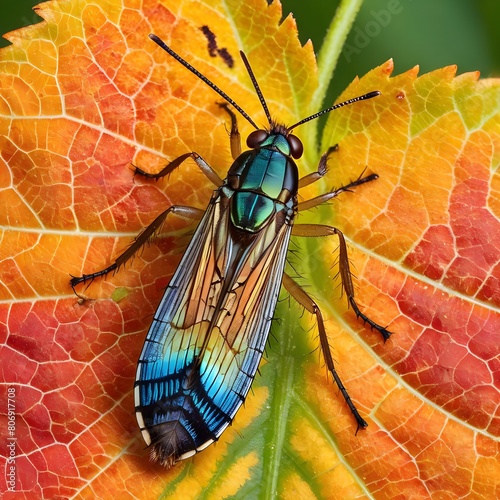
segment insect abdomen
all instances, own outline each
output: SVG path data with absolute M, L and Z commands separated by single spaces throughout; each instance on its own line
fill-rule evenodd
M 231 417 L 223 411 L 206 392 L 198 371 L 187 368 L 178 373 L 155 380 L 137 380 L 136 385 L 136 412 L 143 436 L 147 445 L 154 445 L 151 449 L 152 459 L 159 460 L 163 465 L 170 466 L 178 460 L 187 458 L 214 442 L 231 421 Z M 147 371 L 148 361 L 142 360 L 138 366 Z

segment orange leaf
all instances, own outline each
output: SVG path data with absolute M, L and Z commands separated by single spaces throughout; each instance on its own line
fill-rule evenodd
M 75 497 L 122 498 L 255 496 L 354 498 L 370 494 L 379 498 L 422 496 L 495 498 L 499 487 L 499 448 L 500 204 L 500 82 L 468 74 L 455 77 L 455 68 L 445 68 L 417 78 L 416 70 L 392 78 L 390 61 L 348 87 L 344 99 L 377 89 L 383 96 L 331 113 L 323 135 L 322 150 L 338 142 L 323 188 L 341 185 L 358 176 L 366 166 L 380 178 L 340 197 L 333 205 L 300 217 L 338 226 L 348 238 L 357 281 L 357 299 L 363 311 L 396 334 L 386 343 L 358 322 L 332 284 L 335 240 L 312 241 L 299 251 L 301 269 L 327 319 L 326 325 L 339 371 L 369 427 L 358 435 L 348 409 L 311 350 L 317 347 L 316 330 L 307 335 L 297 327 L 301 309 L 283 302 L 275 315 L 281 319 L 248 401 L 218 443 L 168 471 L 150 462 L 134 418 L 133 387 L 136 363 L 151 317 L 180 256 L 177 236 L 185 234 L 186 223 L 169 220 L 163 234 L 115 276 L 95 281 L 84 293 L 96 300 L 78 301 L 69 285 L 69 276 L 96 271 L 108 266 L 133 237 L 171 204 L 205 207 L 214 188 L 192 164 L 185 164 L 168 179 L 156 183 L 134 177 L 131 163 L 155 173 L 168 161 L 191 150 L 200 153 L 223 177 L 231 161 L 226 129 L 228 116 L 217 106 L 218 97 L 147 38 L 154 31 L 237 102 L 260 124 L 266 120 L 237 52 L 247 53 L 273 115 L 290 124 L 302 118 L 318 82 L 312 45 L 300 46 L 292 17 L 281 22 L 281 6 L 264 0 L 209 2 L 147 0 L 141 4 L 76 0 L 41 4 L 37 11 L 46 22 L 9 34 L 13 45 L 0 51 L 0 205 L 0 299 L 3 408 L 16 441 L 3 440 L 0 450 L 4 469 L 0 489 L 7 490 L 9 467 L 13 467 L 17 494 L 29 498 Z M 316 170 L 316 162 L 301 161 L 302 175 Z M 321 192 L 316 183 L 301 192 L 305 199 Z M 242 120 L 238 121 L 244 138 L 252 128 Z M 218 50 L 201 27 L 208 24 Z M 310 157 L 316 147 L 306 143 Z M 307 328 L 314 325 L 306 313 Z

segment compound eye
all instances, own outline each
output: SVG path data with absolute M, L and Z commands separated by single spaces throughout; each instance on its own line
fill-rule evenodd
M 303 152 L 303 145 L 300 139 L 296 136 L 292 134 L 288 135 L 287 140 L 290 146 L 291 155 L 294 159 L 298 159 L 302 156 Z
M 249 134 L 249 135 L 247 139 L 247 145 L 248 147 L 253 149 L 259 147 L 261 143 L 267 139 L 269 135 L 267 131 L 263 130 L 256 130 Z

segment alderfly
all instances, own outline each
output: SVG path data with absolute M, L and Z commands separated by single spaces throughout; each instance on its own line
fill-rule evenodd
M 325 175 L 329 151 L 322 156 L 316 172 L 299 178 L 295 160 L 302 156 L 303 144 L 292 132 L 298 126 L 345 105 L 372 98 L 381 93 L 376 91 L 337 104 L 288 126 L 273 120 L 246 56 L 241 52 L 241 57 L 269 122 L 268 129 L 259 129 L 247 113 L 225 93 L 171 49 L 156 35 L 150 34 L 151 39 L 226 101 L 221 106 L 231 118 L 230 143 L 234 160 L 223 182 L 207 162 L 193 151 L 176 158 L 157 174 L 148 174 L 136 167 L 136 173 L 157 179 L 169 174 L 190 157 L 216 187 L 206 211 L 184 206 L 171 206 L 158 216 L 110 266 L 98 272 L 70 279 L 72 288 L 118 269 L 155 234 L 171 213 L 200 222 L 164 294 L 147 335 L 138 363 L 134 388 L 136 417 L 145 442 L 151 449 L 151 458 L 168 467 L 201 451 L 217 440 L 232 421 L 247 395 L 264 352 L 281 285 L 308 311 L 316 316 L 321 347 L 326 365 L 356 420 L 358 429 L 367 426 L 348 394 L 335 369 L 321 312 L 316 303 L 283 269 L 291 235 L 307 237 L 336 235 L 339 240 L 339 266 L 343 289 L 349 303 L 357 317 L 388 340 L 390 332 L 364 315 L 356 303 L 344 236 L 337 228 L 323 225 L 293 225 L 296 214 L 324 203 L 344 192 L 377 178 L 376 174 L 364 176 L 338 189 L 298 204 L 297 197 L 299 189 L 312 183 Z M 246 138 L 249 150 L 242 152 L 234 109 L 256 129 Z

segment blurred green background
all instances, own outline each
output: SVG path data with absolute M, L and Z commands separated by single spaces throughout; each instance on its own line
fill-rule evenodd
M 450 64 L 457 64 L 459 73 L 480 69 L 482 77 L 500 76 L 500 2 L 493 0 L 366 0 L 352 30 L 340 59 L 327 103 L 332 101 L 356 75 L 361 75 L 392 57 L 395 62 L 395 74 L 401 73 L 419 63 L 422 73 Z M 284 15 L 293 12 L 296 18 L 302 43 L 311 38 L 317 51 L 338 4 L 338 0 L 283 0 Z M 0 32 L 3 33 L 39 21 L 31 8 L 39 2 L 32 0 L 19 0 L 1 5 Z M 0 46 L 8 45 L 7 41 L 0 39 Z
M 421 74 L 451 64 L 458 64 L 458 73 L 479 70 L 482 77 L 500 76 L 500 1 L 493 0 L 365 0 L 348 38 L 336 69 L 329 100 L 333 100 L 352 80 L 356 75 L 361 76 L 374 67 L 393 57 L 395 65 L 394 74 L 399 74 L 419 64 Z M 293 12 L 297 20 L 301 41 L 312 40 L 316 51 L 320 47 L 329 22 L 338 5 L 338 0 L 323 1 L 319 0 L 284 0 L 284 10 Z

